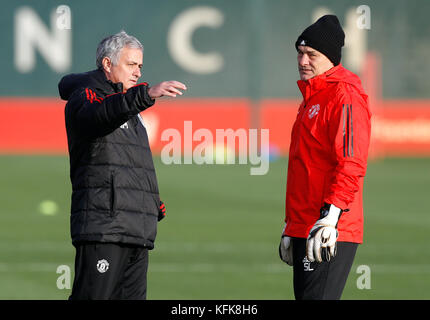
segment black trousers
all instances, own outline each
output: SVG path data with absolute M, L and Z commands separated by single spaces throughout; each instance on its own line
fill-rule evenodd
M 337 242 L 337 255 L 328 262 L 309 262 L 306 257 L 306 239 L 298 238 L 292 238 L 293 248 L 293 274 L 294 292 L 296 300 L 338 300 L 340 299 L 353 263 L 358 245 L 357 243 L 341 242 Z
M 119 244 L 107 243 L 85 243 L 76 245 L 75 268 L 75 276 L 70 300 L 107 300 L 111 299 L 120 300 L 124 299 L 137 300 L 146 300 L 148 257 L 148 250 L 142 247 Z

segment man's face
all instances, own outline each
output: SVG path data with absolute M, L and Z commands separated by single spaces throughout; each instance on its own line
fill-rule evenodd
M 122 82 L 124 91 L 126 91 L 133 86 L 137 84 L 137 82 L 141 75 L 141 70 L 143 63 L 143 54 L 141 49 L 134 48 L 124 47 L 120 52 L 119 58 L 117 64 L 112 64 L 109 58 L 105 57 L 103 60 L 103 64 L 106 75 L 108 79 L 115 83 Z
M 332 62 L 322 53 L 308 46 L 298 46 L 298 53 L 297 58 L 298 64 L 298 68 L 300 79 L 306 81 L 327 71 L 334 66 Z

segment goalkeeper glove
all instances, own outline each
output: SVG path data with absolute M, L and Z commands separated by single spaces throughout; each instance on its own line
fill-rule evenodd
M 161 201 L 160 200 L 160 204 L 158 216 L 158 221 L 162 220 L 166 215 L 166 208 L 163 202 Z
M 343 211 L 332 204 L 325 204 L 320 210 L 320 217 L 311 229 L 307 238 L 306 251 L 307 257 L 310 262 L 318 261 L 316 262 L 328 261 L 336 255 L 338 234 L 337 227 L 338 222 Z
M 291 266 L 293 266 L 293 257 L 292 242 L 290 237 L 285 235 L 284 232 L 285 232 L 286 224 L 285 225 L 282 234 L 278 250 L 279 252 L 280 259 L 286 263 Z

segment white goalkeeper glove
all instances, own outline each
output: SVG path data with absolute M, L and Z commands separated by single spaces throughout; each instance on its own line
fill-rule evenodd
M 325 204 L 320 211 L 320 217 L 311 229 L 307 239 L 306 249 L 307 259 L 311 262 L 318 261 L 316 262 L 328 261 L 336 255 L 337 247 L 337 241 L 338 235 L 337 226 L 340 216 L 343 211 L 332 204 Z
M 288 265 L 293 266 L 293 251 L 292 249 L 293 245 L 290 237 L 285 235 L 284 234 L 286 226 L 286 223 L 283 229 L 281 238 L 279 246 L 279 255 L 282 261 L 283 261 L 288 264 Z

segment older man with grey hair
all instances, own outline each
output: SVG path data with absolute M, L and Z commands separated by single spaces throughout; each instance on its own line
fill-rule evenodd
M 59 92 L 62 99 L 67 101 L 65 109 L 65 118 L 70 160 L 70 177 L 72 185 L 71 214 L 70 223 L 72 242 L 76 249 L 75 264 L 75 277 L 70 299 L 146 299 L 148 256 L 148 250 L 153 249 L 157 231 L 157 224 L 165 215 L 164 205 L 160 199 L 156 175 L 146 129 L 140 113 L 154 104 L 156 99 L 165 96 L 174 97 L 181 95 L 186 86 L 178 81 L 166 81 L 150 87 L 146 82 L 138 83 L 143 62 L 143 46 L 136 38 L 122 31 L 102 40 L 98 46 L 96 56 L 97 69 L 81 74 L 71 74 L 63 77 L 59 84 Z

